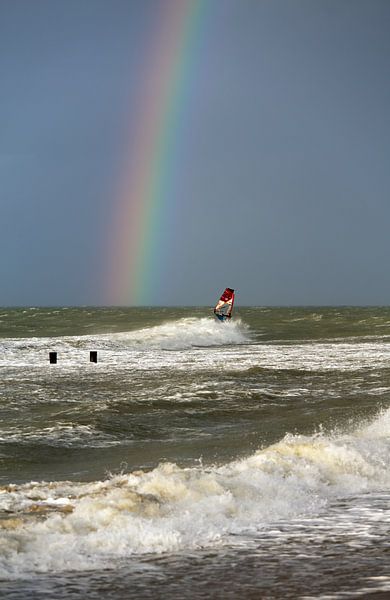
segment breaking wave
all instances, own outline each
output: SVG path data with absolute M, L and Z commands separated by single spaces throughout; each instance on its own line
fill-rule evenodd
M 137 471 L 90 483 L 54 482 L 33 482 L 21 485 L 8 485 L 0 489 L 0 577 L 7 579 L 35 573 L 96 568 L 113 565 L 117 559 L 149 553 L 164 553 L 230 544 L 233 537 L 258 532 L 279 520 L 290 520 L 297 516 L 316 515 L 328 504 L 337 499 L 376 490 L 388 492 L 390 488 L 390 473 L 388 468 L 390 453 L 390 410 L 380 412 L 376 419 L 349 433 L 329 435 L 321 433 L 310 436 L 286 435 L 282 440 L 247 457 L 221 466 L 182 468 L 170 463 L 161 464 L 149 472 Z

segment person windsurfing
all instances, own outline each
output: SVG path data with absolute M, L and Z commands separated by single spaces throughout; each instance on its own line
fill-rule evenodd
M 234 289 L 230 288 L 226 288 L 222 294 L 219 300 L 214 308 L 214 313 L 216 318 L 223 322 L 230 319 L 232 315 L 233 308 L 235 295 L 234 294 Z

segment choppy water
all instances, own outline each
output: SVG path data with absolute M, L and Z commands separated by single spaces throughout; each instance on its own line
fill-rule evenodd
M 0 598 L 102 598 L 109 593 L 119 598 L 325 598 L 387 597 L 390 592 L 390 308 L 279 309 L 251 308 L 238 310 L 232 323 L 219 324 L 206 309 L 28 309 L 0 309 Z M 48 352 L 57 351 L 58 364 L 49 364 Z M 98 351 L 98 364 L 88 362 L 91 350 Z

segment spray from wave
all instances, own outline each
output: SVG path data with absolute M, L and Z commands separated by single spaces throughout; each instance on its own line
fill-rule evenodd
M 126 334 L 115 334 L 114 339 L 119 342 L 125 342 L 128 346 L 135 345 L 138 347 L 163 349 L 170 350 L 184 350 L 196 346 L 204 347 L 246 343 L 249 340 L 247 328 L 240 319 L 231 322 L 221 323 L 212 318 L 183 318 L 178 320 L 169 322 L 158 326 L 144 329 Z

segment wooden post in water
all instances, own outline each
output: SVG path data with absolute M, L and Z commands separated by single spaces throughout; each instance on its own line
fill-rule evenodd
M 57 362 L 57 352 L 49 352 L 49 360 L 50 364 L 56 364 Z
M 97 363 L 97 351 L 90 351 L 90 362 Z

